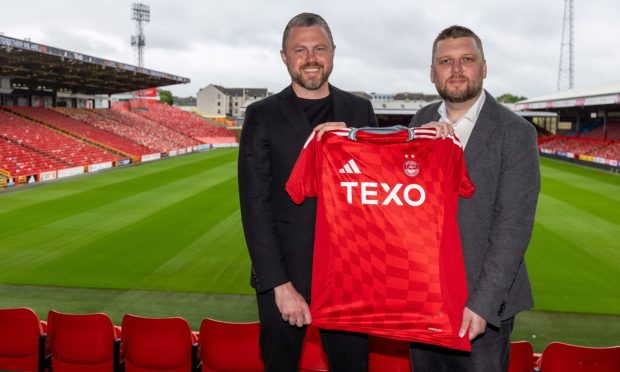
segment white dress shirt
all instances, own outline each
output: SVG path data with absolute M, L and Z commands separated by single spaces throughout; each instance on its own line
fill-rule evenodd
M 464 150 L 466 145 L 483 106 L 486 98 L 486 94 L 484 90 L 476 101 L 465 114 L 458 119 L 453 124 L 449 118 L 445 102 L 442 102 L 438 110 L 440 117 L 440 121 L 447 123 L 453 126 L 455 133 L 459 139 Z

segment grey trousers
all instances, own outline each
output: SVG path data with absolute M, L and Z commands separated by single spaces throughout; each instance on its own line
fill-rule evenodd
M 412 372 L 507 372 L 509 364 L 510 338 L 514 324 L 514 317 L 501 322 L 500 329 L 491 326 L 487 326 L 485 333 L 477 338 L 472 343 L 472 349 L 471 353 L 417 343 L 412 343 L 410 349 Z

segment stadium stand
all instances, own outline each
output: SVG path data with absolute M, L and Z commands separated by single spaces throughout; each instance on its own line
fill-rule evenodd
M 237 323 L 223 322 L 206 318 L 202 321 L 199 332 L 200 358 L 202 365 L 202 372 L 260 372 L 264 370 L 264 365 L 261 358 L 259 344 L 259 335 L 260 327 L 258 322 L 244 323 Z
M 616 372 L 620 371 L 620 346 L 600 348 L 579 346 L 558 342 L 552 342 L 544 349 L 539 361 L 538 371 L 543 372 Z
M 108 316 L 102 313 L 90 314 L 65 314 L 51 310 L 48 314 L 48 334 L 51 357 L 51 366 L 54 372 L 108 372 L 120 370 L 120 329 L 116 329 Z
M 144 372 L 148 370 L 155 370 L 163 372 L 186 372 L 195 370 L 198 363 L 198 346 L 196 337 L 191 331 L 185 319 L 181 318 L 147 318 L 127 314 L 122 319 L 122 340 L 124 356 L 125 372 Z
M 151 103 L 146 111 L 136 111 L 137 115 L 147 118 L 193 138 L 200 140 L 204 143 L 214 142 L 219 143 L 235 143 L 236 141 L 234 133 L 223 127 L 213 125 L 207 121 L 195 115 L 165 104 L 155 103 Z
M 593 151 L 590 154 L 597 157 L 603 157 L 601 158 L 620 160 L 620 142 L 616 142 L 614 143 L 608 144 Z
M 206 121 L 179 109 L 159 104 L 147 104 L 145 109 L 153 107 L 153 114 L 160 112 L 159 120 L 169 125 L 161 124 L 148 118 L 127 110 L 26 107 L 18 106 L 0 107 L 0 187 L 9 186 L 19 183 L 44 181 L 57 178 L 61 177 L 60 170 L 70 168 L 72 172 L 63 172 L 62 177 L 73 174 L 76 167 L 84 166 L 84 170 L 89 172 L 124 164 L 130 159 L 135 162 L 157 159 L 161 156 L 181 154 L 194 151 L 202 151 L 218 144 L 224 146 L 236 144 L 236 138 L 225 128 L 211 125 Z M 184 128 L 195 134 L 214 136 L 193 138 L 178 131 Z
M 117 138 L 111 137 L 103 142 L 136 156 L 139 156 L 155 152 L 166 147 L 167 143 L 161 141 L 161 137 L 131 125 L 128 125 L 124 122 L 118 121 L 100 114 L 100 110 L 77 109 L 61 108 L 55 108 L 56 111 L 73 119 L 78 120 L 108 133 L 114 134 Z M 117 140 L 118 136 L 122 141 Z M 158 146 L 152 147 L 155 143 Z
M 600 148 L 606 146 L 606 143 L 601 141 L 587 141 L 575 138 L 557 136 L 551 140 L 544 143 L 544 148 L 554 151 L 570 152 L 580 154 L 587 154 Z
M 175 149 L 189 147 L 198 145 L 200 142 L 181 134 L 153 121 L 149 120 L 129 111 L 121 110 L 98 109 L 93 111 L 103 117 L 114 121 L 118 123 L 117 130 L 128 133 L 139 143 L 147 147 L 155 149 L 163 152 Z
M 42 122 L 49 126 L 71 134 L 76 137 L 89 141 L 121 153 L 126 156 L 137 157 L 154 152 L 155 151 L 143 146 L 129 139 L 118 135 L 99 126 L 95 119 L 82 113 L 88 113 L 88 110 L 74 109 L 55 109 L 59 112 L 50 109 L 29 107 L 12 107 L 10 110 L 32 119 Z
M 584 159 L 592 161 L 596 158 L 604 159 L 607 161 L 620 161 L 620 142 L 612 142 L 595 139 L 588 139 L 565 136 L 554 136 L 540 141 L 540 148 L 543 153 L 562 154 L 569 154 L 569 157 L 580 158 L 587 157 Z
M 45 355 L 48 354 L 45 349 L 46 342 L 45 323 L 41 322 L 37 314 L 32 310 L 28 308 L 17 308 L 13 309 L 0 309 L 0 370 L 25 371 L 44 371 L 46 367 Z
M 620 140 L 620 121 L 610 120 L 607 124 L 607 136 L 605 137 L 604 127 L 601 122 L 593 128 L 587 131 L 580 133 L 580 137 L 594 139 L 605 139 L 609 140 L 614 141 Z
M 89 144 L 79 141 L 74 138 L 44 126 L 10 114 L 0 110 L 0 135 L 4 140 L 19 144 L 35 152 L 37 152 L 65 165 L 76 166 L 113 161 L 120 157 L 104 151 Z
M 59 161 L 41 154 L 8 139 L 3 134 L 1 122 L 0 124 L 0 168 L 4 169 L 12 175 L 17 177 L 22 175 L 26 175 L 48 171 L 67 166 Z

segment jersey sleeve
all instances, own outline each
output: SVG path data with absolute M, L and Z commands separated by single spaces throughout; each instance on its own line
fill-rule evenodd
M 470 198 L 472 197 L 475 191 L 475 186 L 469 177 L 464 157 L 465 156 L 459 142 L 459 148 L 455 151 L 456 163 L 454 168 L 455 172 L 454 177 L 454 184 L 455 190 L 461 197 Z
M 303 147 L 286 184 L 285 189 L 295 204 L 300 204 L 304 201 L 305 197 L 315 197 L 317 192 L 317 184 L 318 180 L 316 159 L 318 142 L 316 139 L 315 132 L 313 131 Z
M 465 162 L 462 156 L 461 157 L 460 166 L 457 168 L 460 168 L 460 179 L 458 191 L 459 195 L 466 198 L 471 198 L 475 191 L 475 186 L 469 177 Z

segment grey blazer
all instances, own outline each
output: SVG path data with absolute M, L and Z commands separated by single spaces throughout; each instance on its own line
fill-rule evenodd
M 464 155 L 470 178 L 477 188 L 472 199 L 459 199 L 458 220 L 465 263 L 469 294 L 467 306 L 491 325 L 498 327 L 501 321 L 513 317 L 517 312 L 533 307 L 533 297 L 524 259 L 524 255 L 531 237 L 540 185 L 540 174 L 536 130 L 530 123 L 499 104 L 485 91 L 486 99 L 465 149 Z M 441 103 L 433 103 L 419 110 L 413 118 L 410 126 L 419 126 L 430 121 L 438 121 L 440 117 L 437 110 Z

